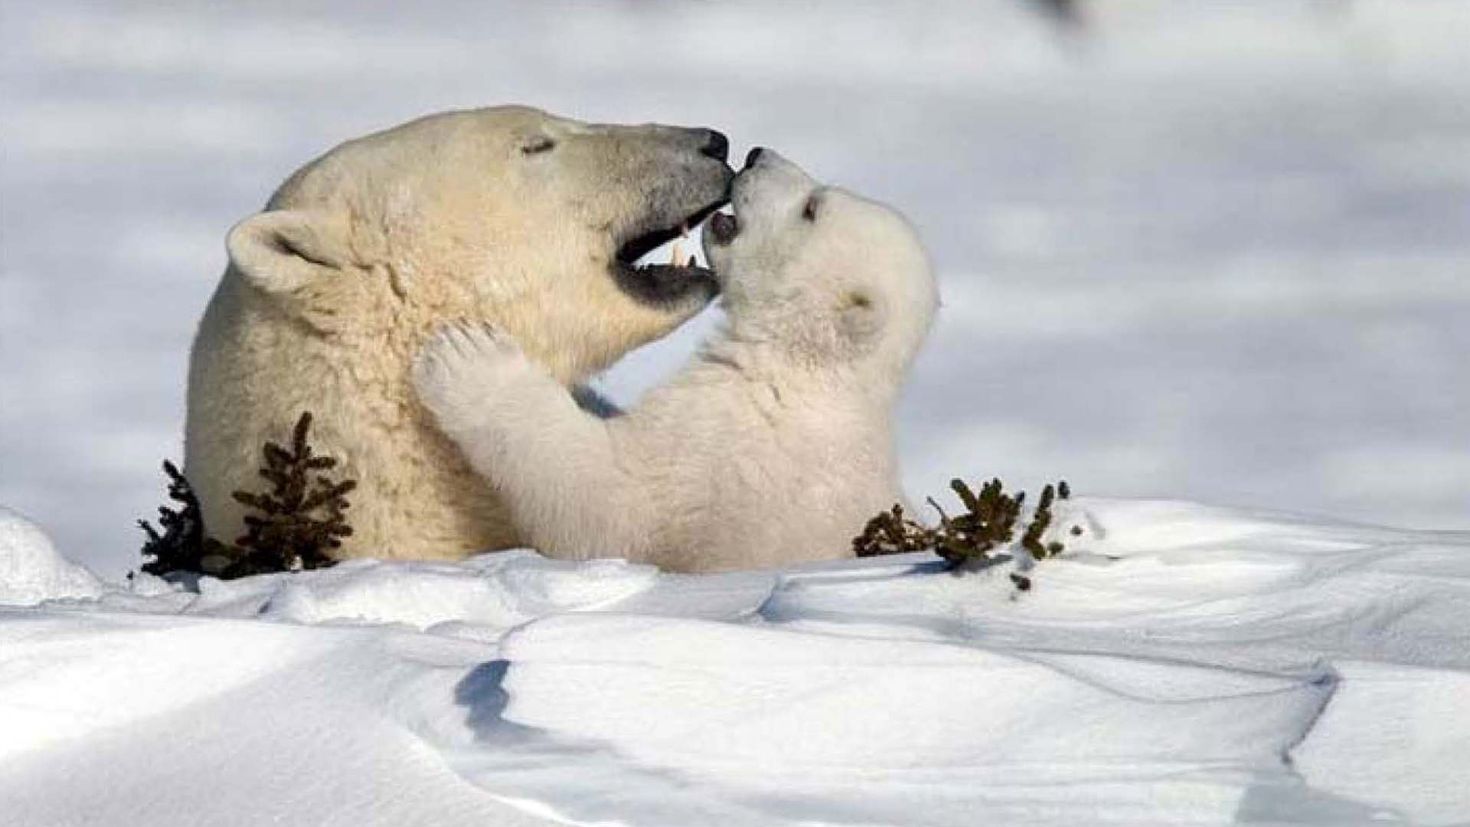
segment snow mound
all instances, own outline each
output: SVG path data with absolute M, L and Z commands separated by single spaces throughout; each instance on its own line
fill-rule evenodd
M 188 613 L 245 617 L 258 616 L 306 624 L 330 623 L 401 624 L 422 630 L 442 624 L 478 627 L 500 632 L 544 614 L 594 608 L 629 597 L 653 586 L 658 576 L 657 568 L 608 559 L 578 563 L 548 560 L 526 550 L 480 557 L 461 564 L 355 560 L 327 569 L 291 574 L 277 574 L 225 582 L 207 578 L 200 582 L 200 598 L 187 607 Z
M 1465 700 L 1470 697 L 1470 674 L 1462 670 L 1446 670 L 1346 661 L 1336 667 L 1344 683 L 1313 730 L 1313 736 L 1293 752 L 1294 764 L 1320 788 L 1340 795 L 1381 800 L 1399 799 L 1412 802 L 1412 810 L 1424 821 L 1462 822 L 1469 811 L 1463 785 L 1470 756 L 1470 720 L 1464 713 Z
M 1237 777 L 1276 770 L 1285 751 L 1303 735 L 1332 692 L 1330 675 L 1275 676 L 1095 656 L 1025 655 L 943 643 L 835 638 L 831 635 L 683 620 L 608 616 L 565 616 L 540 620 L 512 634 L 503 645 L 507 721 L 626 757 L 642 765 L 702 779 L 715 793 L 682 816 L 688 824 L 715 805 L 724 807 L 717 824 L 745 823 L 735 802 L 757 791 L 789 790 L 749 823 L 781 823 L 781 799 L 796 796 L 857 808 L 876 824 L 907 824 L 918 804 L 908 793 L 947 777 L 970 788 L 924 805 L 924 823 L 971 825 L 978 806 L 1011 820 L 1022 814 L 999 800 L 1030 785 L 1065 785 L 1065 794 L 1049 803 L 1080 818 L 1104 800 L 1127 811 L 1145 791 L 1161 798 L 1170 791 L 1213 790 L 1218 802 L 1206 805 L 1196 794 L 1180 805 L 1159 804 L 1153 818 L 1229 817 L 1238 791 L 1220 777 L 1222 767 Z M 645 784 L 646 808 L 656 810 L 667 791 Z M 1036 806 L 1034 787 L 1024 807 Z
M 520 550 L 450 564 L 359 561 L 326 570 L 201 583 L 197 593 L 147 577 L 87 599 L 0 610 L 0 799 L 19 823 L 81 823 L 88 812 L 128 813 L 125 822 L 151 825 L 289 823 L 577 824 L 770 826 L 1177 823 L 1453 824 L 1470 811 L 1470 726 L 1457 711 L 1470 685 L 1470 534 L 1391 530 L 1170 502 L 1078 499 L 1056 504 L 1056 525 L 1069 550 L 1031 570 L 1033 590 L 1016 592 L 1009 563 L 956 577 L 926 553 L 713 576 L 675 576 L 614 560 L 557 563 Z
M 48 536 L 39 527 L 16 512 L 0 506 L 0 604 L 29 605 L 52 599 L 97 597 L 103 591 L 100 581 L 86 569 L 68 561 L 57 552 Z

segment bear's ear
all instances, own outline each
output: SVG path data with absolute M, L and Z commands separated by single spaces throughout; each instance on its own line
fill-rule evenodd
M 349 261 L 346 220 L 333 213 L 313 210 L 271 210 L 254 215 L 236 224 L 227 234 L 226 245 L 231 263 L 250 284 L 265 292 L 275 294 L 294 291 L 317 279 L 337 273 Z
M 849 342 L 855 344 L 865 343 L 876 337 L 883 327 L 884 308 L 873 292 L 864 287 L 852 287 L 840 294 L 837 310 L 837 326 L 840 335 Z

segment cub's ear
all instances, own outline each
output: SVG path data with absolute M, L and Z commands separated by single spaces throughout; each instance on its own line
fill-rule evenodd
M 349 261 L 348 228 L 345 218 L 333 212 L 312 210 L 273 210 L 256 214 L 236 224 L 227 234 L 226 245 L 231 263 L 250 284 L 267 293 L 276 294 L 295 291 L 317 279 L 334 275 Z
M 837 310 L 837 325 L 840 335 L 852 344 L 861 344 L 870 341 L 878 335 L 884 323 L 885 309 L 877 296 L 865 287 L 852 287 L 840 294 Z

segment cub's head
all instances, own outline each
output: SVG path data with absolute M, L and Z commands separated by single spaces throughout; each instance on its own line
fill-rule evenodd
M 635 267 L 637 258 L 724 203 L 733 171 L 726 165 L 727 140 L 713 130 L 655 125 L 626 126 L 581 123 L 520 106 L 437 114 L 341 145 L 292 175 L 275 194 L 265 210 L 237 224 L 227 241 L 232 267 L 252 296 L 300 321 L 298 329 L 380 348 L 399 342 L 408 353 L 426 331 L 446 319 L 488 320 L 511 332 L 529 352 L 564 380 L 579 379 L 606 366 L 629 350 L 668 332 L 705 307 L 718 288 L 710 271 L 694 266 Z
M 925 338 L 938 303 L 937 291 L 925 250 L 910 224 L 893 209 L 839 188 L 821 185 L 796 166 L 769 149 L 754 149 L 732 187 L 733 214 L 716 213 L 704 227 L 705 254 L 722 285 L 732 333 L 737 339 L 775 344 L 800 361 L 821 368 L 844 366 L 895 378 L 905 370 Z

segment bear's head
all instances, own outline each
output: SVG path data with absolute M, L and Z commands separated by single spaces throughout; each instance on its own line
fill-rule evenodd
M 794 164 L 769 149 L 753 149 L 731 190 L 732 214 L 716 213 L 704 229 L 704 253 L 721 284 L 733 340 L 766 343 L 780 349 L 790 358 L 821 370 L 851 369 L 884 387 L 895 385 L 925 339 L 938 303 L 937 289 L 924 248 L 909 222 L 893 209 L 839 188 L 821 185 Z
M 666 334 L 704 307 L 718 291 L 710 271 L 694 266 L 634 266 L 637 257 L 697 222 L 724 202 L 733 173 L 726 163 L 728 141 L 716 131 L 655 125 L 595 125 L 556 117 L 522 106 L 437 114 L 340 145 L 292 175 L 271 198 L 266 210 L 239 223 L 227 236 L 231 267 L 267 311 L 283 314 L 304 334 L 408 357 L 426 331 L 449 318 L 490 320 L 507 330 L 560 379 L 572 383 L 608 366 L 629 350 Z

